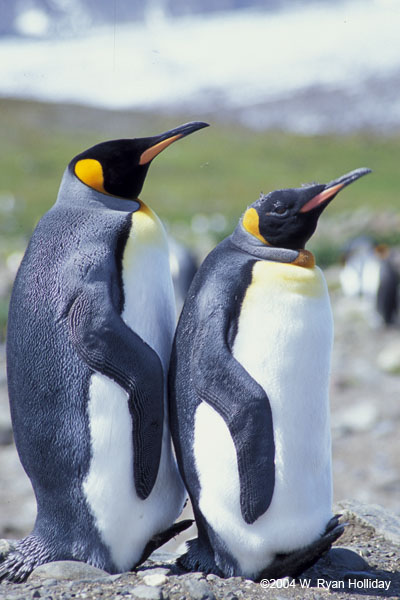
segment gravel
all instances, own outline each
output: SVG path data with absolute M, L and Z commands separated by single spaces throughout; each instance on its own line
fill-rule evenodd
M 70 561 L 47 565 L 47 570 L 38 570 L 23 584 L 4 583 L 0 585 L 0 598 L 21 600 L 34 598 L 61 599 L 84 598 L 91 600 L 116 598 L 162 600 L 253 600 L 286 598 L 293 599 L 302 598 L 309 600 L 329 597 L 336 599 L 356 600 L 361 594 L 365 599 L 384 597 L 395 598 L 400 596 L 400 569 L 399 546 L 392 541 L 392 530 L 400 529 L 400 520 L 382 508 L 365 505 L 353 501 L 334 507 L 343 512 L 342 520 L 348 523 L 344 533 L 335 547 L 312 568 L 307 571 L 296 581 L 289 578 L 258 583 L 239 577 L 223 579 L 215 575 L 206 576 L 200 573 L 185 573 L 175 566 L 176 554 L 155 552 L 138 571 L 114 576 L 102 573 L 100 578 L 89 565 L 76 563 L 75 578 L 69 579 L 72 575 Z

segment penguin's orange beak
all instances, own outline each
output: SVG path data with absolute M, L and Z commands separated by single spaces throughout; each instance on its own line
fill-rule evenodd
M 330 199 L 335 195 L 343 188 L 344 184 L 338 184 L 330 188 L 324 190 L 315 196 L 304 205 L 299 211 L 303 213 L 312 210 L 318 206 L 324 203 Z
M 190 122 L 157 136 L 150 138 L 151 145 L 141 154 L 139 161 L 139 165 L 146 165 L 161 152 L 167 147 L 177 140 L 188 135 L 193 132 L 208 126 L 208 124 L 204 122 Z
M 140 158 L 139 163 L 141 165 L 147 164 L 149 162 L 163 150 L 175 141 L 181 138 L 183 135 L 176 135 L 171 137 L 152 146 L 143 152 Z
M 305 213 L 328 203 L 343 188 L 365 175 L 371 172 L 371 170 L 367 168 L 360 168 L 346 174 L 335 180 L 327 184 L 324 189 L 315 196 L 309 200 L 301 207 L 300 212 Z

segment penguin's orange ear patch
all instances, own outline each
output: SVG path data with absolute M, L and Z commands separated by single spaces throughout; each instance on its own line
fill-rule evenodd
M 243 217 L 243 221 L 242 222 L 245 229 L 252 235 L 261 241 L 263 244 L 270 245 L 268 241 L 261 235 L 259 228 L 259 216 L 255 208 L 250 208 L 246 210 L 246 211 Z
M 104 187 L 104 179 L 103 170 L 102 166 L 100 162 L 94 159 L 82 159 L 77 162 L 74 169 L 77 177 L 84 183 L 90 187 L 94 189 L 103 193 L 107 193 Z

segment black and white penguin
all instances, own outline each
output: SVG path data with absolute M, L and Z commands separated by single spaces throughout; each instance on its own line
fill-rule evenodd
M 357 296 L 365 300 L 370 310 L 372 323 L 383 323 L 388 326 L 395 324 L 398 316 L 399 302 L 399 288 L 400 278 L 396 263 L 389 247 L 385 244 L 376 244 L 369 236 L 360 236 L 353 239 L 348 243 L 343 256 L 343 267 L 340 273 L 340 281 L 343 293 L 347 296 L 353 297 Z
M 195 254 L 186 246 L 173 237 L 169 235 L 170 266 L 175 295 L 176 309 L 178 318 L 182 309 L 186 295 L 189 289 L 194 276 L 198 268 L 198 263 Z
M 212 572 L 221 576 L 268 577 L 295 576 L 314 563 L 344 529 L 332 514 L 331 452 L 328 391 L 332 338 L 332 316 L 326 282 L 311 253 L 303 248 L 315 230 L 320 214 L 339 191 L 370 171 L 358 169 L 325 185 L 314 184 L 296 189 L 284 189 L 264 195 L 246 210 L 233 234 L 220 243 L 208 256 L 196 275 L 187 296 L 174 340 L 169 375 L 171 428 L 179 466 L 192 501 L 199 536 L 188 543 L 188 551 L 179 559 L 183 568 Z
M 96 145 L 75 157 L 66 168 L 56 203 L 37 225 L 24 257 L 13 288 L 9 312 L 7 342 L 8 383 L 14 434 L 20 459 L 32 483 L 37 501 L 37 519 L 32 533 L 21 541 L 0 567 L 0 579 L 23 581 L 38 564 L 55 560 L 80 560 L 114 573 L 133 568 L 156 547 L 188 524 L 172 526 L 187 497 L 172 453 L 166 399 L 168 365 L 176 320 L 167 238 L 159 218 L 138 198 L 152 159 L 173 142 L 206 126 L 200 122 L 192 122 L 154 137 L 110 141 Z

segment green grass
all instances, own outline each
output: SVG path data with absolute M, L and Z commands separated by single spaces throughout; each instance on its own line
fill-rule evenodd
M 188 226 L 194 214 L 222 213 L 227 219 L 226 230 L 214 236 L 212 243 L 230 232 L 247 205 L 256 200 L 261 193 L 284 187 L 295 187 L 311 181 L 327 182 L 357 167 L 369 166 L 374 172 L 339 194 L 321 217 L 328 223 L 344 214 L 363 209 L 379 214 L 383 211 L 400 211 L 398 164 L 400 149 L 400 138 L 395 136 L 387 138 L 365 134 L 345 136 L 319 136 L 309 137 L 278 132 L 255 132 L 236 125 L 210 121 L 212 126 L 176 143 L 153 162 L 141 196 L 174 230 L 186 231 L 186 241 L 195 237 Z M 95 143 L 108 139 L 156 134 L 191 119 L 203 119 L 201 114 L 173 118 L 127 112 L 105 111 L 73 106 L 48 105 L 35 102 L 4 100 L 0 102 L 0 259 L 4 259 L 9 252 L 24 247 L 38 219 L 54 203 L 63 171 L 72 157 Z M 324 233 L 324 239 L 318 241 L 324 262 L 330 262 L 337 256 L 339 244 Z M 399 242 L 399 232 L 394 229 L 379 234 Z
M 239 127 L 213 123 L 211 127 L 201 131 L 175 144 L 153 162 L 141 196 L 166 220 L 173 223 L 178 221 L 189 222 L 194 213 L 222 212 L 233 225 L 247 205 L 253 202 L 260 193 L 283 187 L 293 187 L 311 181 L 326 182 L 348 171 L 361 166 L 371 167 L 374 172 L 338 196 L 325 213 L 331 215 L 363 207 L 376 211 L 400 208 L 398 188 L 398 161 L 400 141 L 397 137 L 387 139 L 365 135 L 307 137 L 276 132 L 258 133 Z M 119 113 L 114 129 L 109 125 L 118 113 L 39 104 L 31 102 L 0 100 L 0 194 L 11 193 L 16 199 L 14 226 L 1 233 L 29 235 L 37 220 L 54 202 L 64 168 L 74 155 L 93 144 L 105 139 L 157 133 L 186 119 L 154 118 L 150 115 Z M 74 111 L 79 113 L 79 118 L 74 124 Z

